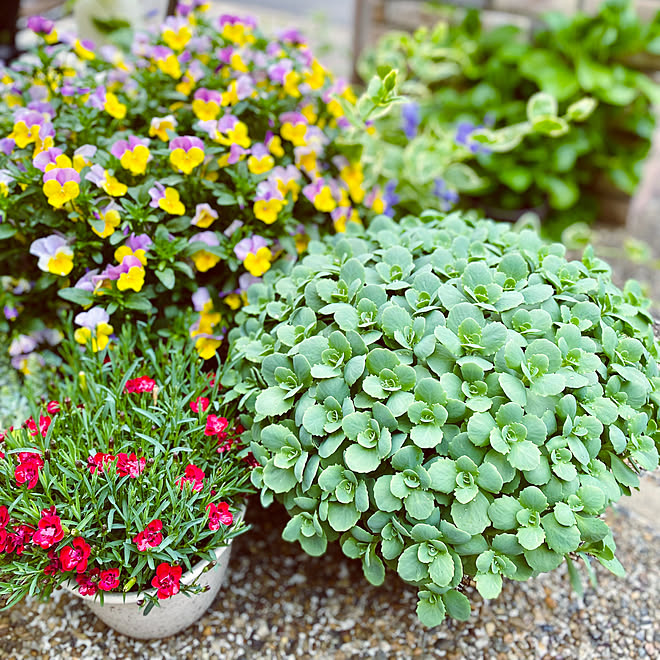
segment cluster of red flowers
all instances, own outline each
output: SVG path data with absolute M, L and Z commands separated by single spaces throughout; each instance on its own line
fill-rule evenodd
M 17 555 L 21 555 L 25 546 L 31 542 L 35 529 L 29 526 L 21 524 L 13 526 L 13 533 L 7 532 L 7 527 L 10 521 L 8 511 L 6 506 L 0 506 L 0 551 L 10 555 L 14 551 Z
M 40 454 L 36 452 L 19 452 L 18 455 L 19 462 L 15 469 L 15 478 L 18 485 L 27 484 L 27 488 L 31 489 L 35 487 L 39 478 L 39 472 L 43 466 L 44 462 Z
M 138 550 L 142 552 L 154 547 L 157 547 L 162 541 L 163 537 L 161 531 L 163 526 L 161 520 L 155 519 L 148 524 L 143 531 L 139 532 L 133 539 L 137 546 Z
M 146 466 L 146 459 L 143 457 L 138 457 L 134 452 L 130 454 L 119 452 L 116 456 L 108 453 L 98 452 L 89 456 L 87 462 L 91 475 L 98 471 L 103 472 L 105 467 L 116 460 L 116 470 L 119 477 L 128 476 L 132 478 L 137 478 L 144 470 Z
M 154 380 L 147 376 L 144 376 L 129 380 L 125 384 L 124 392 L 137 393 L 152 392 L 156 384 Z

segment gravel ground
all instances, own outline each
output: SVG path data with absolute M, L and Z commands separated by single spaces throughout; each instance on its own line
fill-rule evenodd
M 335 545 L 324 557 L 312 558 L 279 537 L 287 516 L 278 505 L 263 511 L 255 501 L 247 514 L 254 529 L 235 540 L 228 581 L 212 607 L 197 624 L 173 638 L 151 642 L 136 641 L 117 634 L 93 617 L 76 598 L 65 594 L 47 604 L 28 602 L 0 615 L 0 657 L 6 660 L 107 658 L 208 659 L 333 658 L 337 660 L 423 658 L 521 660 L 590 660 L 660 658 L 660 572 L 658 568 L 659 527 L 623 507 L 608 515 L 619 547 L 618 554 L 629 572 L 625 579 L 616 578 L 603 569 L 598 570 L 599 584 L 579 599 L 570 589 L 563 569 L 525 583 L 508 582 L 498 600 L 484 602 L 476 592 L 468 590 L 474 609 L 471 619 L 465 623 L 451 621 L 428 632 L 415 617 L 416 590 L 391 574 L 383 587 L 374 588 L 364 580 L 359 562 L 346 559 Z

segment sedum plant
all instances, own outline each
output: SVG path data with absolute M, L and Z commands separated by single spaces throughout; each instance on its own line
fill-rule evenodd
M 566 261 L 563 245 L 542 243 L 536 232 L 456 213 L 425 212 L 420 219 L 408 216 L 398 224 L 381 215 L 367 229 L 309 245 L 309 255 L 298 264 L 275 269 L 248 291 L 248 302 L 231 334 L 230 367 L 223 377 L 228 399 L 235 398 L 254 418 L 247 436 L 258 465 L 251 475 L 265 505 L 277 497 L 292 516 L 282 535 L 313 555 L 323 554 L 329 541 L 339 540 L 346 556 L 362 559 L 366 579 L 377 585 L 384 581 L 386 565 L 419 589 L 418 616 L 429 627 L 440 623 L 446 615 L 460 619 L 469 618 L 470 604 L 461 587 L 470 576 L 484 598 L 497 598 L 504 578 L 525 580 L 567 562 L 572 581 L 579 588 L 575 560 L 582 559 L 591 575 L 593 558 L 618 575 L 623 573 L 609 527 L 601 517 L 607 507 L 637 486 L 639 473 L 658 466 L 658 351 L 646 302 L 634 282 L 622 291 L 611 282 L 609 267 L 586 249 L 582 261 Z

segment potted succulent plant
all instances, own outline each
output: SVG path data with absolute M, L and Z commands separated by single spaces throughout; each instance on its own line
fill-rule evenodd
M 385 217 L 376 218 L 367 230 L 309 245 L 309 255 L 296 266 L 284 264 L 248 290 L 248 304 L 241 313 L 242 325 L 232 331 L 231 368 L 223 377 L 230 398 L 238 398 L 252 413 L 253 423 L 245 435 L 259 464 L 251 474 L 265 504 L 278 498 L 292 516 L 282 535 L 313 555 L 323 554 L 329 541 L 339 540 L 345 554 L 362 560 L 366 578 L 375 585 L 384 582 L 386 565 L 420 589 L 417 614 L 430 627 L 449 617 L 469 618 L 471 605 L 460 587 L 471 577 L 483 598 L 497 598 L 504 578 L 525 580 L 567 562 L 572 582 L 579 583 L 575 562 L 581 559 L 589 572 L 594 559 L 615 573 L 622 573 L 611 532 L 602 515 L 608 506 L 637 486 L 639 473 L 658 466 L 658 351 L 646 300 L 633 282 L 620 291 L 611 281 L 609 267 L 586 249 L 582 261 L 566 261 L 564 246 L 543 243 L 535 232 L 466 215 L 431 212 L 396 223 Z
M 73 339 L 65 341 L 62 348 L 67 358 L 66 373 L 56 385 L 57 398 L 37 407 L 24 426 L 3 432 L 0 456 L 0 596 L 9 607 L 28 594 L 45 599 L 60 585 L 84 599 L 101 619 L 122 633 L 141 638 L 168 636 L 188 626 L 208 608 L 221 585 L 227 565 L 232 539 L 247 529 L 243 521 L 245 495 L 252 490 L 248 480 L 252 461 L 240 447 L 238 435 L 242 430 L 231 408 L 224 405 L 212 374 L 203 373 L 194 352 L 173 341 L 154 347 L 126 327 L 112 349 L 83 353 Z

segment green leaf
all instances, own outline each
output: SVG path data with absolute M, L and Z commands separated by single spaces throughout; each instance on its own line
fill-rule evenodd
M 477 590 L 484 599 L 491 599 L 496 598 L 500 595 L 502 588 L 502 579 L 501 575 L 492 573 L 478 573 L 475 575 L 475 579 L 477 586 Z
M 293 397 L 285 398 L 287 393 L 279 387 L 270 387 L 258 394 L 255 404 L 255 409 L 258 414 L 264 416 L 277 416 L 282 415 L 292 408 L 295 401 Z
M 539 448 L 530 441 L 526 440 L 512 443 L 510 451 L 507 455 L 507 459 L 514 468 L 521 470 L 532 470 L 539 466 L 541 454 Z
M 416 610 L 417 615 L 422 624 L 428 627 L 433 627 L 441 624 L 445 618 L 446 613 L 444 604 L 441 596 L 428 591 L 419 591 L 420 596 Z
M 415 520 L 426 520 L 433 512 L 435 508 L 435 501 L 432 494 L 424 491 L 415 490 L 406 497 L 404 502 L 406 511 L 409 517 Z
M 312 435 L 317 436 L 321 436 L 325 435 L 324 427 L 327 421 L 326 411 L 323 406 L 316 404 L 307 408 L 303 416 L 302 424 L 305 430 Z
M 348 468 L 355 472 L 362 473 L 368 473 L 377 469 L 380 464 L 380 460 L 377 451 L 373 449 L 367 449 L 358 444 L 352 444 L 344 452 L 344 459 Z
M 501 373 L 499 376 L 499 383 L 507 397 L 513 402 L 525 407 L 527 403 L 527 398 L 526 389 L 521 380 L 515 376 L 508 373 Z
M 496 529 L 506 530 L 516 528 L 518 525 L 516 517 L 517 513 L 523 509 L 516 498 L 506 495 L 496 498 L 489 506 L 488 511 L 488 515 L 493 524 Z
M 444 172 L 443 179 L 449 187 L 453 188 L 459 192 L 476 192 L 484 188 L 488 181 L 477 174 L 474 169 L 463 163 L 451 163 Z
M 431 481 L 431 488 L 442 493 L 452 493 L 456 487 L 456 480 L 458 472 L 454 461 L 448 458 L 440 458 L 430 465 L 427 471 Z
M 63 288 L 58 290 L 58 295 L 65 300 L 84 306 L 92 305 L 94 302 L 94 296 L 92 292 L 70 287 L 72 288 Z
M 276 493 L 283 493 L 292 490 L 298 484 L 298 480 L 295 475 L 293 468 L 285 469 L 277 468 L 270 460 L 265 467 L 263 473 L 263 479 L 266 486 Z
M 502 478 L 496 467 L 490 463 L 484 462 L 479 467 L 479 473 L 477 478 L 477 482 L 480 488 L 495 494 L 501 491 L 503 484 Z
M 372 546 L 367 554 L 365 554 L 363 558 L 363 572 L 367 580 L 374 586 L 379 586 L 383 584 L 385 579 L 385 568 L 381 559 L 376 555 L 374 546 Z
M 463 594 L 455 590 L 451 590 L 441 596 L 446 608 L 447 614 L 454 619 L 462 621 L 466 621 L 470 618 L 471 608 L 469 599 Z
M 527 550 L 532 550 L 540 546 L 545 539 L 545 534 L 542 528 L 534 526 L 524 527 L 518 529 L 516 536 L 521 546 Z
M 349 530 L 357 523 L 361 515 L 353 503 L 345 504 L 331 501 L 328 505 L 328 522 L 335 531 L 342 532 Z
M 412 582 L 416 582 L 425 578 L 428 574 L 427 566 L 418 560 L 418 551 L 419 545 L 415 544 L 405 549 L 400 556 L 397 563 L 397 571 L 402 579 Z
M 429 566 L 429 575 L 432 581 L 437 585 L 441 587 L 449 585 L 454 576 L 455 567 L 453 559 L 449 553 L 441 553 L 433 560 Z
M 593 97 L 583 97 L 568 106 L 565 116 L 569 121 L 574 121 L 579 122 L 584 121 L 589 118 L 599 103 Z
M 472 535 L 481 534 L 491 522 L 488 515 L 489 504 L 488 499 L 480 492 L 472 501 L 466 504 L 462 504 L 456 500 L 451 507 L 451 514 L 454 522 L 458 528 Z
M 542 516 L 541 522 L 546 535 L 546 543 L 550 549 L 560 554 L 564 554 L 575 551 L 578 547 L 581 540 L 579 530 L 577 526 L 566 527 L 560 524 L 556 519 L 552 513 Z
M 366 361 L 366 355 L 358 355 L 348 360 L 344 370 L 344 378 L 347 384 L 350 386 L 354 385 L 364 372 Z
M 526 110 L 527 116 L 530 122 L 534 123 L 535 120 L 545 117 L 556 117 L 558 110 L 558 103 L 556 98 L 547 92 L 537 92 L 528 99 Z
M 155 273 L 157 277 L 165 287 L 165 288 L 169 290 L 173 289 L 175 282 L 175 276 L 174 272 L 171 268 L 167 268 L 161 271 L 157 270 Z

